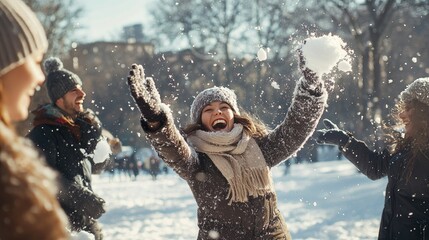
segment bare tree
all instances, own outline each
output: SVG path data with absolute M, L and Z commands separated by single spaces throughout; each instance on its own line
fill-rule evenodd
M 299 17 L 295 14 L 295 5 L 293 1 L 275 0 L 223 0 L 219 1 L 197 0 L 187 0 L 178 2 L 173 0 L 161 0 L 157 6 L 152 12 L 157 21 L 156 26 L 160 36 L 165 37 L 171 42 L 184 42 L 183 48 L 191 48 L 196 52 L 195 56 L 201 57 L 198 61 L 213 60 L 216 67 L 206 69 L 212 72 L 205 72 L 205 76 L 210 76 L 214 85 L 222 85 L 247 89 L 239 93 L 243 99 L 258 97 L 258 105 L 262 105 L 262 110 L 277 106 L 276 102 L 286 102 L 283 96 L 279 96 L 270 84 L 275 82 L 282 86 L 294 84 L 287 76 L 298 70 L 296 65 L 289 65 L 296 62 L 292 35 L 297 32 L 296 27 L 301 26 L 304 16 Z M 269 59 L 263 62 L 255 59 L 260 46 L 264 48 L 269 54 Z
M 34 12 L 35 11 L 39 19 L 42 23 L 45 29 L 49 43 L 49 47 L 47 55 L 51 55 L 61 57 L 66 57 L 73 41 L 76 41 L 73 35 L 80 27 L 77 23 L 84 9 L 78 5 L 75 0 L 24 0 Z
M 245 23 L 244 9 L 249 5 L 247 0 L 222 0 L 218 1 L 198 0 L 188 0 L 179 2 L 172 0 L 161 0 L 154 14 L 161 32 L 165 34 L 171 41 L 186 41 L 186 46 L 196 49 L 201 49 L 203 53 L 209 53 L 217 59 L 222 58 L 222 62 L 225 75 L 220 79 L 215 79 L 216 85 L 228 85 L 233 79 L 232 73 L 234 53 L 232 53 L 242 46 L 244 32 L 249 30 Z M 222 78 L 226 81 L 222 83 Z
M 359 1 L 337 0 L 330 0 L 322 2 L 320 7 L 324 10 L 323 12 L 329 15 L 333 24 L 341 25 L 343 29 L 354 40 L 353 47 L 355 51 L 358 62 L 358 82 L 357 86 L 361 93 L 356 103 L 359 107 L 358 111 L 363 118 L 362 125 L 357 127 L 358 132 L 373 131 L 373 124 L 377 125 L 382 119 L 382 100 L 385 96 L 383 94 L 384 89 L 383 84 L 387 82 L 386 63 L 387 49 L 390 49 L 391 43 L 390 38 L 401 37 L 393 35 L 392 29 L 397 26 L 397 17 L 404 11 L 410 8 L 417 13 L 419 8 L 426 8 L 428 4 L 427 1 L 415 0 L 406 1 L 388 0 L 371 0 Z
M 74 40 L 73 33 L 78 29 L 75 23 L 79 18 L 82 12 L 82 8 L 77 5 L 74 0 L 24 0 L 25 3 L 34 11 L 44 27 L 49 43 L 48 51 L 45 56 L 56 56 L 64 59 L 68 57 L 68 54 Z M 33 98 L 30 106 L 30 110 L 35 109 L 38 105 L 49 102 L 46 87 L 43 87 Z M 18 129 L 21 134 L 26 134 L 31 127 L 32 115 L 30 118 L 18 125 Z

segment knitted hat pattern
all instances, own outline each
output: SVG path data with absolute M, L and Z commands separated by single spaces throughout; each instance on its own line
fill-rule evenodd
M 427 78 L 420 78 L 409 84 L 405 90 L 401 92 L 400 96 L 401 100 L 405 102 L 409 102 L 414 99 L 415 99 L 429 106 L 429 77 L 425 77 Z
M 63 64 L 61 60 L 55 57 L 50 57 L 44 61 L 44 67 L 46 75 L 46 85 L 48 93 L 50 100 L 54 103 L 60 98 L 64 96 L 68 91 L 75 89 L 77 85 L 82 86 L 82 82 L 80 78 L 75 74 L 71 72 L 66 69 L 64 69 Z
M 213 87 L 204 90 L 197 95 L 191 105 L 190 113 L 191 115 L 191 122 L 195 123 L 199 120 L 202 111 L 204 107 L 212 102 L 217 101 L 225 102 L 230 105 L 230 106 L 235 113 L 239 114 L 239 110 L 237 102 L 237 97 L 235 93 L 231 89 L 224 87 Z
M 0 60 L 0 77 L 11 70 L 23 64 L 28 57 L 37 53 L 45 53 L 48 47 L 48 42 L 43 27 L 32 10 L 20 0 L 1 0 L 0 3 Z

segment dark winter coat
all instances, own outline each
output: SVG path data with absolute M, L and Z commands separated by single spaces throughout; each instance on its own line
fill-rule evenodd
M 101 129 L 97 122 L 92 122 L 90 118 L 85 115 L 74 120 L 65 116 L 60 109 L 50 104 L 39 107 L 35 112 L 34 127 L 28 135 L 28 136 L 43 152 L 49 165 L 60 173 L 61 177 L 61 185 L 58 197 L 63 208 L 68 216 L 74 230 L 79 231 L 83 229 L 89 231 L 89 225 L 93 224 L 93 219 L 99 218 L 104 212 L 104 200 L 99 197 L 93 192 L 91 184 L 91 175 L 94 167 L 94 163 L 91 157 L 101 133 Z
M 429 158 L 422 156 L 415 160 L 412 174 L 408 182 L 405 175 L 405 167 L 408 160 L 408 150 L 400 151 L 392 155 L 386 151 L 380 152 L 374 152 L 369 150 L 365 143 L 352 138 L 350 145 L 343 151 L 344 155 L 364 174 L 373 180 L 379 179 L 385 176 L 389 177 L 386 189 L 385 202 L 380 224 L 379 239 L 386 240 L 384 239 L 419 240 L 417 239 L 429 240 Z M 429 156 L 429 152 L 426 150 L 426 156 Z
M 0 240 L 16 240 L 20 239 L 25 240 L 29 239 L 56 240 L 68 239 L 68 234 L 66 230 L 67 224 L 67 219 L 58 201 L 55 197 L 57 188 L 56 181 L 56 174 L 48 167 L 32 145 L 29 140 L 19 137 L 8 128 L 0 121 L 0 134 L 1 138 L 0 157 Z M 11 151 L 17 153 L 12 155 Z
M 264 196 L 252 197 L 246 202 L 233 202 L 230 206 L 227 198 L 229 186 L 227 181 L 208 156 L 202 153 L 197 153 L 186 141 L 175 126 L 171 115 L 168 109 L 164 109 L 166 117 L 161 128 L 153 132 L 149 131 L 146 121 L 142 120 L 142 126 L 151 142 L 163 160 L 179 174 L 182 178 L 186 180 L 192 191 L 198 206 L 198 220 L 199 232 L 198 239 L 213 239 L 208 236 L 215 236 L 219 233 L 219 240 L 286 239 L 291 238 L 285 222 L 277 207 L 277 198 L 275 193 L 268 193 Z M 327 98 L 325 93 L 317 97 L 299 87 L 296 91 L 291 105 L 284 121 L 266 136 L 256 140 L 265 158 L 267 164 L 270 168 L 278 164 L 298 151 L 314 130 L 321 115 Z

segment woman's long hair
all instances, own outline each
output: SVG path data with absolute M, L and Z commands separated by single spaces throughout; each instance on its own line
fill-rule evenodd
M 405 149 L 409 149 L 409 154 L 407 158 L 405 176 L 408 182 L 413 170 L 415 161 L 418 158 L 422 158 L 428 160 L 429 162 L 429 106 L 416 100 L 408 102 L 399 101 L 395 106 L 391 115 L 396 124 L 387 128 L 387 135 L 389 142 L 391 151 L 395 153 Z M 404 135 L 398 132 L 397 128 L 401 128 L 405 125 L 399 115 L 400 113 L 406 110 L 406 108 L 413 108 L 412 114 L 409 119 L 409 123 L 413 131 Z
M 268 134 L 268 129 L 257 117 L 253 116 L 245 111 L 241 109 L 240 110 L 240 114 L 236 114 L 234 111 L 234 123 L 238 123 L 242 125 L 247 134 L 254 138 L 259 138 L 264 136 Z M 190 124 L 183 129 L 182 128 L 183 133 L 188 134 L 189 134 L 197 130 L 204 130 L 201 120 L 201 118 L 199 118 L 197 123 Z

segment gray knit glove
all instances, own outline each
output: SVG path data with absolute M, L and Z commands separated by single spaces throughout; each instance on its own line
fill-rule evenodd
M 161 105 L 161 101 L 159 93 L 152 78 L 148 77 L 147 79 L 145 76 L 143 67 L 140 65 L 134 64 L 131 66 L 131 70 L 128 77 L 128 84 L 130 88 L 131 95 L 132 95 L 143 117 L 148 121 L 159 121 L 163 119 L 163 114 L 160 107 Z

